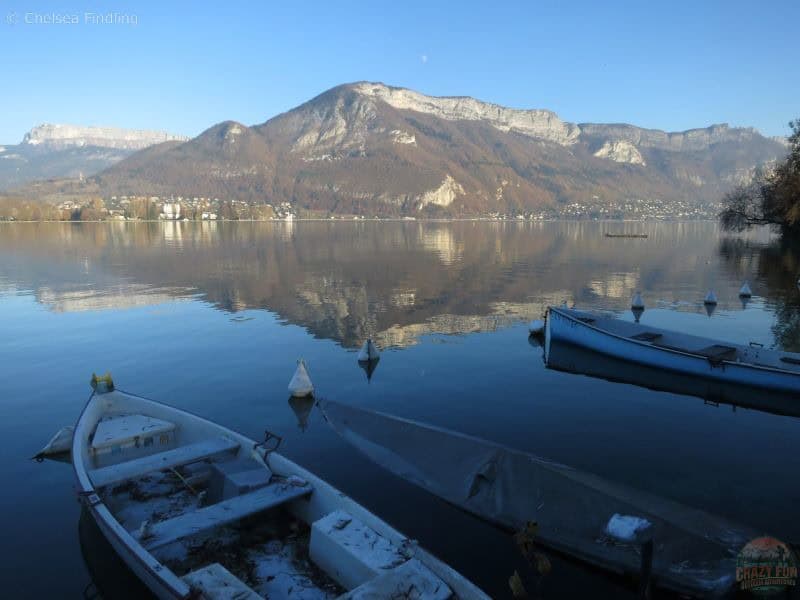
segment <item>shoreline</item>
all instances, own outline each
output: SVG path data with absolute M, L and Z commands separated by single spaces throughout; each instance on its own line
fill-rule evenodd
M 717 223 L 718 219 L 710 218 L 684 219 L 661 219 L 657 218 L 645 219 L 582 219 L 559 218 L 539 219 L 519 219 L 513 218 L 503 219 L 488 217 L 458 218 L 405 218 L 401 217 L 381 218 L 338 218 L 334 219 L 317 217 L 303 218 L 297 217 L 291 220 L 281 219 L 191 220 L 170 220 L 162 219 L 146 220 L 142 219 L 130 220 L 111 220 L 113 219 L 75 221 L 71 220 L 0 220 L 0 225 L 5 224 L 57 223 L 68 224 L 104 223 L 115 224 L 120 223 L 124 224 L 177 223 L 181 224 L 186 223 L 214 224 L 219 223 L 265 223 L 288 224 L 297 222 L 358 223 L 393 222 L 413 223 L 418 222 L 437 222 L 441 223 L 456 222 L 487 222 L 524 224 L 569 222 L 582 223 L 639 223 L 643 224 L 654 223 L 705 223 L 712 222 Z

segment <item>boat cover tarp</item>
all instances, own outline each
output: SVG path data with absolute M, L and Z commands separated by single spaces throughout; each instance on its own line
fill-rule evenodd
M 600 567 L 620 573 L 638 573 L 641 566 L 641 540 L 623 541 L 608 535 L 607 526 L 614 516 L 634 516 L 649 521 L 654 546 L 653 573 L 656 584 L 683 593 L 707 595 L 726 592 L 735 581 L 735 559 L 739 550 L 758 534 L 711 514 L 656 496 L 635 490 L 548 460 L 472 437 L 389 415 L 327 401 L 320 405 L 328 421 L 340 435 L 378 464 L 397 475 L 501 528 L 518 531 L 530 520 L 538 523 L 538 538 L 542 544 Z

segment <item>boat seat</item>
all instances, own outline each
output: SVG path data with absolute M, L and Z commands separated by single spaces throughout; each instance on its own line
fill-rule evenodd
M 89 476 L 95 488 L 117 484 L 156 471 L 177 467 L 213 457 L 239 448 L 240 443 L 223 437 L 205 440 L 166 451 L 132 460 L 96 469 L 89 472 Z
M 99 453 L 110 451 L 115 447 L 121 447 L 137 445 L 139 441 L 145 438 L 153 438 L 157 436 L 165 436 L 168 440 L 176 428 L 174 423 L 145 415 L 135 414 L 119 415 L 105 418 L 99 421 L 92 437 L 91 448 L 92 452 Z
M 664 336 L 660 333 L 650 332 L 646 331 L 632 336 L 630 339 L 641 341 L 652 342 Z
M 191 572 L 182 577 L 194 593 L 199 593 L 197 597 L 234 600 L 264 600 L 260 596 L 243 582 L 218 563 L 213 563 L 204 567 Z
M 736 348 L 718 344 L 714 344 L 696 351 L 692 353 L 706 357 L 713 364 L 720 363 L 726 360 L 735 360 L 737 352 Z
M 424 598 L 428 600 L 447 600 L 455 597 L 446 583 L 439 578 L 417 559 L 412 558 L 399 566 L 391 569 L 337 598 L 337 600 L 374 600 L 386 598 Z
M 139 540 L 145 548 L 150 551 L 189 536 L 240 520 L 310 494 L 314 488 L 307 483 L 299 485 L 294 482 L 279 481 L 254 491 L 183 514 L 170 519 L 154 523 L 149 528 L 148 534 Z
M 312 523 L 309 547 L 309 556 L 314 563 L 345 589 L 353 589 L 369 581 L 406 562 L 411 557 L 405 551 L 367 525 L 343 510 L 336 510 Z

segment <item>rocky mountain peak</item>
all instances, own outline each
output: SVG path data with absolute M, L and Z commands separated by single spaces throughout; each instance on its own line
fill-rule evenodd
M 32 128 L 24 137 L 21 144 L 32 147 L 41 147 L 51 149 L 63 149 L 73 147 L 83 147 L 92 146 L 106 148 L 128 150 L 137 150 L 168 141 L 186 141 L 188 137 L 176 135 L 161 131 L 137 130 L 108 127 L 80 126 L 65 124 L 42 124 Z
M 565 145 L 575 144 L 580 134 L 580 128 L 576 125 L 562 121 L 557 114 L 549 110 L 537 109 L 526 110 L 509 108 L 468 97 L 439 97 L 429 96 L 409 89 L 389 86 L 382 83 L 359 82 L 348 86 L 352 90 L 365 97 L 382 101 L 399 110 L 408 110 L 427 114 L 451 121 L 480 121 L 487 122 L 502 132 L 512 132 Z

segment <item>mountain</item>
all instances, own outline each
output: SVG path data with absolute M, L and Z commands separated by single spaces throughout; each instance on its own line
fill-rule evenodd
M 748 180 L 755 168 L 785 155 L 785 145 L 749 129 L 721 125 L 675 133 L 644 129 L 624 124 L 568 123 L 551 111 L 512 109 L 466 97 L 431 97 L 411 90 L 363 82 L 336 87 L 290 111 L 251 127 L 235 122 L 222 122 L 183 144 L 163 144 L 148 148 L 110 167 L 89 181 L 60 188 L 73 192 L 85 189 L 106 195 L 172 195 L 216 197 L 250 202 L 291 203 L 298 209 L 324 214 L 423 215 L 517 214 L 536 211 L 563 211 L 573 204 L 602 207 L 621 206 L 635 212 L 637 202 L 713 203 L 737 182 Z
M 0 190 L 7 190 L 32 181 L 56 178 L 80 177 L 93 175 L 124 159 L 137 151 L 156 144 L 175 141 L 182 142 L 189 138 L 158 131 L 148 131 L 101 127 L 86 127 L 70 125 L 44 124 L 35 127 L 25 134 L 22 142 L 16 145 L 0 146 Z

